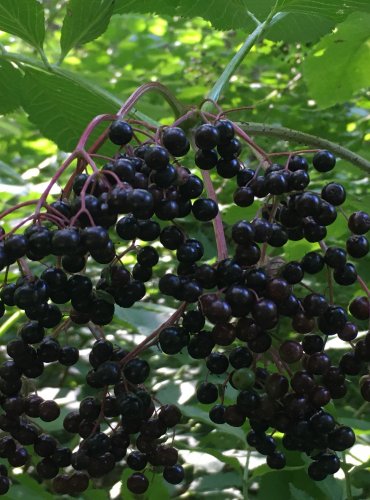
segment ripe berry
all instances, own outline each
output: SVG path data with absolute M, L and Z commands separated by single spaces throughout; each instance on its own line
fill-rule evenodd
M 358 211 L 351 214 L 348 220 L 348 227 L 354 234 L 359 235 L 366 234 L 370 229 L 370 215 L 363 211 Z
M 320 172 L 326 172 L 330 171 L 334 168 L 336 163 L 336 159 L 334 155 L 330 152 L 325 150 L 323 150 L 316 153 L 315 154 L 312 160 L 313 165 L 316 170 Z
M 321 197 L 328 202 L 335 206 L 339 206 L 345 201 L 346 197 L 346 192 L 344 188 L 341 184 L 332 182 L 328 184 L 322 189 L 321 193 Z
M 211 383 L 207 382 L 202 382 L 198 387 L 196 392 L 197 398 L 200 403 L 207 404 L 214 403 L 218 398 L 218 391 L 217 386 Z
M 168 127 L 163 130 L 162 136 L 162 140 L 163 144 L 168 151 L 174 156 L 182 156 L 186 155 L 189 150 L 190 146 L 189 142 L 184 132 L 181 128 L 177 127 Z
M 109 138 L 114 144 L 119 145 L 124 145 L 130 142 L 133 136 L 133 131 L 131 127 L 126 121 L 116 120 L 110 125 L 109 130 Z
M 141 494 L 145 492 L 148 488 L 149 486 L 149 482 L 145 475 L 140 473 L 133 473 L 127 480 L 127 487 L 132 493 L 137 494 Z
M 369 243 L 368 239 L 364 236 L 358 235 L 353 235 L 347 239 L 346 243 L 346 247 L 348 254 L 352 257 L 357 258 L 361 258 L 367 255 L 369 251 Z
M 173 466 L 168 466 L 164 467 L 163 474 L 164 479 L 169 483 L 172 484 L 179 484 L 184 478 L 184 470 L 182 466 L 178 464 L 177 464 Z
M 216 217 L 219 211 L 217 203 L 214 200 L 206 198 L 198 198 L 194 203 L 192 207 L 192 211 L 196 219 L 200 221 L 209 221 Z
M 203 124 L 196 129 L 194 137 L 196 146 L 201 149 L 206 149 L 210 150 L 217 146 L 220 140 L 220 135 L 219 131 L 215 126 L 208 124 Z
M 349 306 L 349 310 L 352 315 L 357 319 L 361 320 L 365 320 L 369 319 L 370 313 L 370 307 L 369 298 L 365 296 L 360 296 L 362 297 L 357 297 L 353 299 Z

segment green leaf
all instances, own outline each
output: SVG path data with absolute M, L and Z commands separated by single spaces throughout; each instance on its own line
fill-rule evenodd
M 115 113 L 119 105 L 119 101 L 111 97 L 106 93 L 68 72 L 51 73 L 34 68 L 26 67 L 22 90 L 22 106 L 28 114 L 30 121 L 36 125 L 46 137 L 54 141 L 61 150 L 70 151 L 75 147 L 78 139 L 87 125 L 96 115 L 106 113 Z
M 289 486 L 290 496 L 291 500 L 312 500 L 312 496 L 305 492 L 300 489 L 296 488 L 293 484 L 289 484 Z
M 1 497 L 5 500 L 22 500 L 26 498 L 29 500 L 51 500 L 55 497 L 47 492 L 43 486 L 33 479 L 26 473 L 23 473 L 14 477 L 14 482 L 10 490 L 6 495 Z
M 321 2 L 306 0 L 249 0 L 231 0 L 226 3 L 224 0 L 211 0 L 207 2 L 190 0 L 175 1 L 171 0 L 159 0 L 155 2 L 148 0 L 117 0 L 115 6 L 115 13 L 122 14 L 129 12 L 152 13 L 171 16 L 181 16 L 187 18 L 200 17 L 211 22 L 214 27 L 219 30 L 240 29 L 248 33 L 257 25 L 250 14 L 251 13 L 262 23 L 276 5 L 276 10 L 288 15 L 282 16 L 269 28 L 267 37 L 273 40 L 283 40 L 287 42 L 301 42 L 314 41 L 330 31 L 337 22 L 343 21 L 347 15 L 356 10 L 370 11 L 370 3 L 366 0 L 331 0 L 331 2 Z
M 159 304 L 147 302 L 138 302 L 131 308 L 123 308 L 116 306 L 115 316 L 126 325 L 136 331 L 140 332 L 141 334 L 148 335 L 151 333 L 169 318 L 176 310 Z
M 281 18 L 277 23 L 272 25 L 268 30 L 267 37 L 272 40 L 282 40 L 289 43 L 296 42 L 314 42 L 327 33 L 334 27 L 335 23 L 330 19 L 316 15 L 301 13 L 288 13 L 285 17 Z
M 309 480 L 305 469 L 298 470 L 291 470 L 287 471 L 283 470 L 277 471 L 273 471 L 262 476 L 260 482 L 260 486 L 258 494 L 258 500 L 264 500 L 268 498 L 293 498 L 297 500 L 301 498 L 303 499 L 310 498 L 317 500 L 327 500 L 330 498 L 341 500 L 341 494 L 338 498 L 334 495 L 327 495 L 327 491 L 323 492 L 323 489 L 320 484 Z M 330 487 L 337 488 L 332 482 Z M 340 484 L 338 480 L 332 479 Z M 328 477 L 325 481 L 330 480 Z M 299 492 L 302 496 L 298 496 Z
M 197 482 L 197 492 L 205 491 L 209 492 L 216 491 L 220 493 L 225 489 L 232 487 L 241 487 L 242 483 L 242 475 L 235 472 L 223 472 L 215 473 L 200 477 Z
M 111 16 L 113 12 L 114 0 L 70 0 L 66 8 L 67 11 L 63 23 L 60 42 L 61 46 L 61 59 L 63 59 L 70 50 L 74 47 L 82 45 L 95 39 L 105 32 L 108 26 Z
M 6 114 L 15 110 L 21 105 L 19 91 L 22 79 L 20 71 L 7 61 L 0 59 L 0 114 Z
M 370 67 L 368 63 L 370 56 L 369 30 L 370 20 L 370 15 L 362 12 L 357 12 L 350 15 L 338 28 L 336 32 L 323 38 L 314 48 L 313 52 L 306 60 L 304 64 L 304 76 L 311 95 L 320 107 L 327 107 L 349 100 L 354 92 L 366 87 L 370 84 Z
M 329 2 L 308 0 L 280 0 L 279 5 L 279 9 L 283 11 L 326 17 L 337 21 L 342 20 L 351 13 L 355 11 L 365 11 L 370 12 L 370 5 L 368 0 L 330 0 Z
M 211 22 L 214 27 L 221 30 L 226 30 L 232 28 L 238 28 L 248 30 L 256 25 L 248 14 L 245 4 L 249 3 L 242 0 L 229 0 L 227 3 L 223 0 L 212 0 L 205 2 L 202 0 L 184 0 L 180 1 L 166 0 L 158 0 L 154 2 L 151 0 L 117 0 L 115 6 L 115 13 L 120 14 L 125 14 L 129 12 L 148 13 L 153 13 L 161 15 L 176 16 L 191 18 L 199 16 Z M 260 2 L 266 4 L 265 0 Z M 271 3 L 270 0 L 266 3 Z
M 1 0 L 0 5 L 0 30 L 4 31 L 21 38 L 38 49 L 42 49 L 45 33 L 45 26 L 44 11 L 42 5 L 36 0 Z

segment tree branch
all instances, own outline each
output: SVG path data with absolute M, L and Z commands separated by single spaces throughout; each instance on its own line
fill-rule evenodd
M 317 147 L 321 149 L 326 149 L 357 166 L 366 172 L 370 174 L 370 161 L 359 155 L 335 143 L 328 140 L 292 129 L 275 125 L 267 125 L 262 123 L 248 122 L 241 122 L 239 125 L 241 129 L 249 134 L 269 136 Z

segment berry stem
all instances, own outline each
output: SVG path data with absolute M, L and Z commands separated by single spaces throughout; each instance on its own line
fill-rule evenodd
M 223 260 L 228 258 L 228 253 L 224 230 L 220 211 L 217 215 L 213 220 L 213 225 L 216 242 L 217 250 L 217 256 L 219 261 Z M 210 176 L 209 171 L 201 170 L 202 176 L 207 194 L 209 198 L 213 200 L 217 203 L 217 196 Z
M 358 274 L 357 278 L 357 282 L 358 281 L 361 287 L 369 298 L 370 296 L 370 291 L 364 280 Z
M 107 114 L 103 114 L 95 117 L 92 120 L 87 126 L 81 136 L 75 149 L 76 150 L 80 150 L 80 151 L 84 150 L 87 141 L 93 131 L 98 125 L 104 121 L 112 121 L 117 119 L 118 117 L 117 115 Z
M 141 97 L 149 91 L 153 90 L 158 92 L 163 95 L 163 96 L 169 104 L 175 113 L 176 116 L 180 116 L 184 114 L 185 110 L 184 106 L 176 98 L 168 88 L 158 82 L 149 82 L 142 85 L 135 91 L 131 95 L 126 101 L 120 109 L 117 115 L 121 118 L 127 114 Z
M 65 161 L 61 166 L 56 172 L 50 181 L 47 187 L 41 196 L 37 204 L 35 212 L 34 219 L 36 220 L 39 214 L 41 209 L 45 202 L 51 190 L 55 183 L 56 183 L 63 173 L 69 166 L 79 155 L 77 151 L 74 151 Z
M 27 260 L 25 258 L 21 258 L 17 261 L 21 272 L 23 276 L 31 277 L 32 275 L 32 273 L 29 267 Z
M 264 170 L 268 168 L 268 166 L 272 163 L 270 159 L 268 154 L 250 138 L 248 134 L 240 127 L 234 123 L 234 129 L 237 134 L 248 144 L 257 158 L 261 163 L 261 165 Z
M 158 82 L 150 82 L 140 86 L 136 91 L 134 91 L 121 107 L 116 115 L 101 115 L 93 119 L 86 128 L 76 148 L 78 150 L 79 147 L 84 147 L 89 136 L 93 129 L 102 121 L 108 120 L 121 119 L 130 112 L 138 100 L 149 91 L 155 90 L 162 94 L 175 112 L 176 117 L 185 114 L 185 108 L 166 87 Z M 106 140 L 108 136 L 109 129 L 107 128 L 98 138 L 89 149 L 89 153 L 94 153 L 99 150 Z M 77 173 L 80 173 L 79 169 Z
M 131 360 L 147 348 L 150 343 L 158 337 L 161 331 L 165 328 L 174 324 L 181 316 L 189 303 L 183 302 L 176 311 L 172 314 L 168 320 L 167 320 L 155 330 L 145 339 L 139 344 L 119 362 L 124 366 Z
M 24 202 L 23 202 L 13 206 L 6 210 L 1 213 L 0 214 L 0 220 L 4 219 L 6 216 L 15 211 L 19 209 L 24 207 L 33 205 L 37 204 L 39 200 L 29 200 Z M 0 235 L 0 241 L 4 236 L 3 234 L 1 237 Z

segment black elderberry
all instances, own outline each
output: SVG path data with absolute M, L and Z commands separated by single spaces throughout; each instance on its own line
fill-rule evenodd
M 189 341 L 189 334 L 185 332 L 183 328 L 179 327 L 172 326 L 164 329 L 160 332 L 159 339 L 159 343 L 161 348 L 164 353 L 169 354 L 176 354 L 181 351 L 183 347 L 187 345 Z
M 344 188 L 341 184 L 332 182 L 328 184 L 322 189 L 321 193 L 321 197 L 328 202 L 335 206 L 339 206 L 339 205 L 343 204 L 346 198 L 346 192 Z
M 203 124 L 196 129 L 194 137 L 195 141 L 197 147 L 201 149 L 212 149 L 217 146 L 220 140 L 220 135 L 219 130 L 215 126 L 208 124 Z
M 131 127 L 126 121 L 116 120 L 110 125 L 109 130 L 109 138 L 114 144 L 119 145 L 124 145 L 130 142 L 133 136 L 133 131 Z
M 162 137 L 162 142 L 166 149 L 174 156 L 182 156 L 186 155 L 190 148 L 190 145 L 185 133 L 181 128 L 177 127 L 168 127 L 163 130 Z
M 169 483 L 172 484 L 178 484 L 183 480 L 185 475 L 184 470 L 182 466 L 178 464 L 177 464 L 173 466 L 168 466 L 164 467 L 163 474 L 164 479 Z
M 209 221 L 213 219 L 218 215 L 219 209 L 217 204 L 214 200 L 206 198 L 198 198 L 194 203 L 192 207 L 192 211 L 195 218 L 200 221 Z
M 196 152 L 195 157 L 195 164 L 200 168 L 204 170 L 210 170 L 216 166 L 218 160 L 218 156 L 216 151 L 212 149 L 200 149 Z
M 307 171 L 309 167 L 307 160 L 302 156 L 296 155 L 294 155 L 290 157 L 288 164 L 288 169 L 293 172 L 301 170 Z
M 346 247 L 348 254 L 352 257 L 357 258 L 361 258 L 367 255 L 369 251 L 369 243 L 368 239 L 364 236 L 360 235 L 353 235 L 347 239 L 346 243 Z
M 145 381 L 149 374 L 150 368 L 148 363 L 144 360 L 136 358 L 131 360 L 125 365 L 124 370 L 124 375 L 126 379 L 130 382 L 134 384 L 140 384 Z
M 348 227 L 354 234 L 359 235 L 366 234 L 370 229 L 370 215 L 363 211 L 358 211 L 351 214 L 348 220 Z
M 336 159 L 334 155 L 330 152 L 325 150 L 321 150 L 323 151 L 318 151 L 314 156 L 312 160 L 313 165 L 316 170 L 320 172 L 326 172 L 330 171 L 334 168 L 336 163 Z

